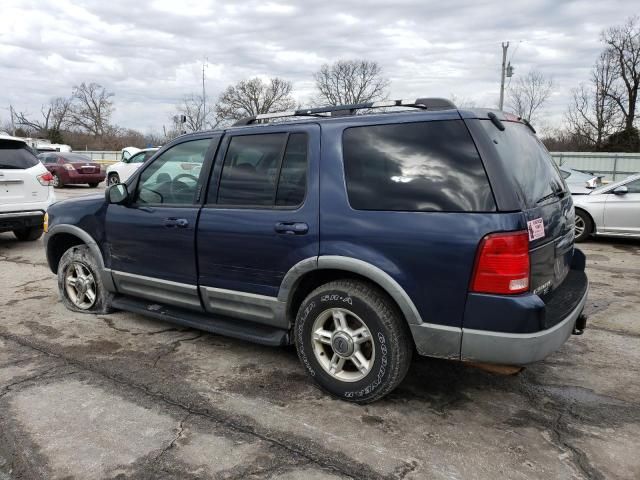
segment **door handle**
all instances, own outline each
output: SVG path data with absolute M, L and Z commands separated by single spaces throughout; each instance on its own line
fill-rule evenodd
M 280 234 L 296 235 L 300 235 L 308 233 L 309 228 L 307 224 L 303 222 L 280 222 L 275 225 L 275 231 Z
M 172 228 L 187 228 L 189 224 L 188 220 L 184 218 L 167 218 L 164 223 L 165 227 Z

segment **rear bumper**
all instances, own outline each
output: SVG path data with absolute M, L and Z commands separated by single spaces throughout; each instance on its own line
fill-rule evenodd
M 44 210 L 36 210 L 34 211 L 10 212 L 4 213 L 0 213 L 0 232 L 12 231 L 15 230 L 32 227 L 43 227 Z
M 69 171 L 65 176 L 61 178 L 65 184 L 76 184 L 95 183 L 99 183 L 105 180 L 106 176 L 103 171 L 96 173 L 81 173 L 74 171 Z
M 468 329 L 462 329 L 461 360 L 512 365 L 523 365 L 535 362 L 543 359 L 561 347 L 571 334 L 578 318 L 582 314 L 587 298 L 588 289 L 587 287 L 578 303 L 569 314 L 551 328 L 537 332 L 521 334 Z

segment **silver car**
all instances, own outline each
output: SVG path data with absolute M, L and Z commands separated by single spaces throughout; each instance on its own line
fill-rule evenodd
M 591 235 L 618 236 L 640 238 L 640 174 L 635 174 L 621 181 L 595 189 L 586 195 L 573 195 L 576 215 L 575 225 L 576 241 L 583 241 Z
M 567 185 L 572 195 L 583 195 L 591 193 L 592 189 L 602 186 L 602 177 L 572 169 L 565 166 L 558 166 L 559 170 Z

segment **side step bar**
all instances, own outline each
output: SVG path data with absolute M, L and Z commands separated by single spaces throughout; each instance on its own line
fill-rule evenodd
M 121 295 L 117 295 L 112 302 L 114 308 L 140 314 L 161 320 L 221 335 L 268 346 L 281 346 L 289 344 L 289 331 L 247 321 L 191 311 L 177 307 L 162 305 Z

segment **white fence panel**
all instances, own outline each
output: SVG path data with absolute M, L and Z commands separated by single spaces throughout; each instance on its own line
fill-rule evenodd
M 578 170 L 592 172 L 599 175 L 603 175 L 606 181 L 615 181 L 620 180 L 634 173 L 640 172 L 640 153 L 618 153 L 596 152 L 550 152 L 554 159 L 559 165 L 563 165 Z

